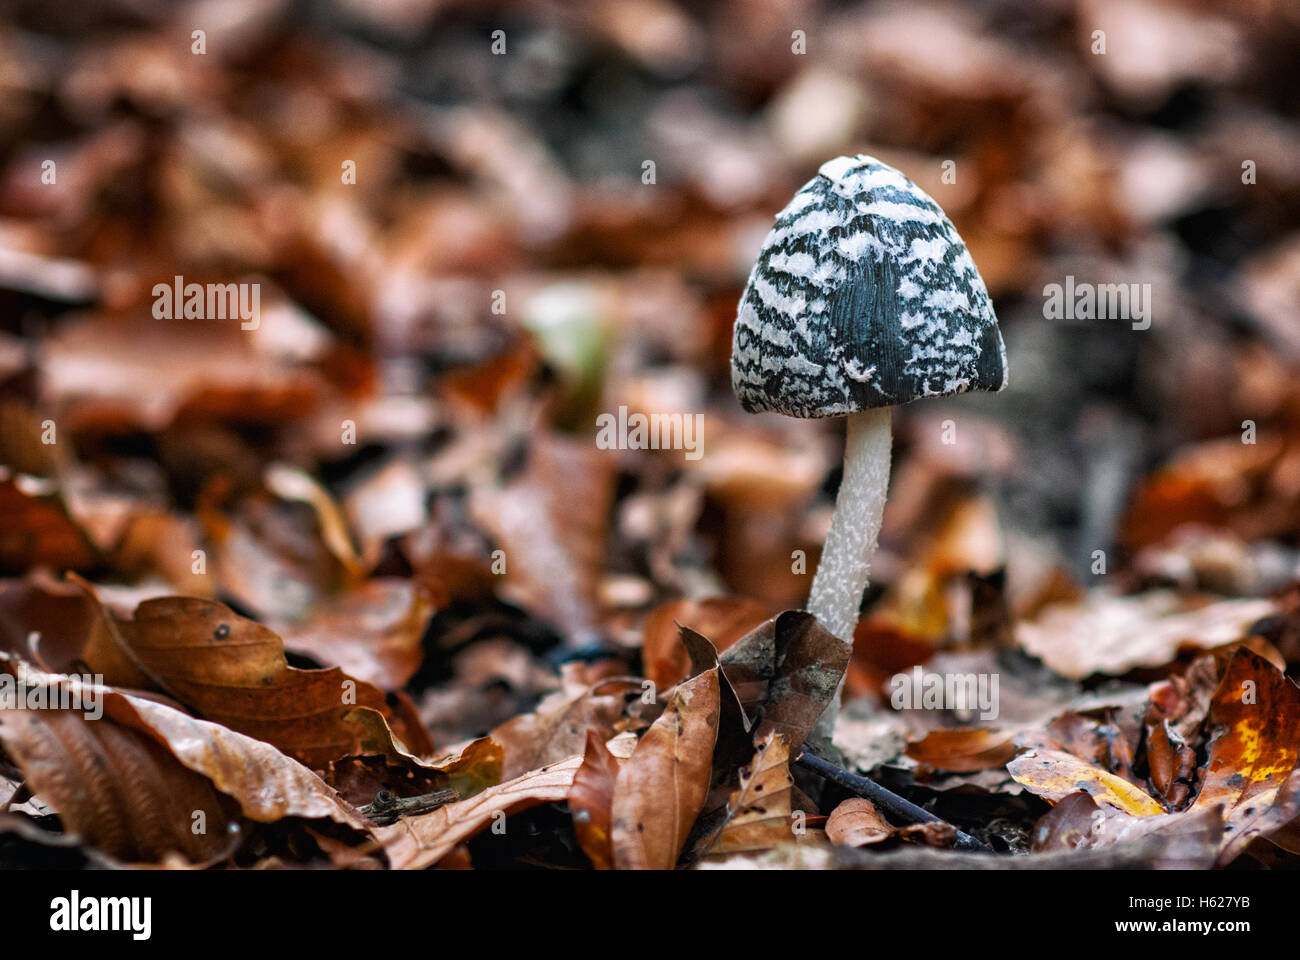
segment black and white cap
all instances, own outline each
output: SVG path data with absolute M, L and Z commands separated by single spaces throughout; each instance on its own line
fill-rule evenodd
M 987 290 L 961 237 L 937 203 L 902 173 L 868 155 L 829 160 L 775 218 L 741 297 L 733 337 L 731 383 L 748 412 L 773 411 L 796 417 L 819 418 L 975 390 L 1000 391 L 1008 382 L 1005 349 Z

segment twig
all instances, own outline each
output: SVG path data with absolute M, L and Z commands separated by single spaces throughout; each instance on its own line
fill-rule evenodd
M 939 817 L 885 788 L 868 778 L 852 773 L 809 752 L 804 751 L 794 760 L 798 765 L 844 787 L 858 796 L 866 798 L 887 812 L 908 822 L 930 822 L 947 823 Z M 954 827 L 955 832 L 954 849 L 991 853 L 991 848 L 972 836 Z
M 358 811 L 375 823 L 381 825 L 388 825 L 403 817 L 429 812 L 438 807 L 458 799 L 458 793 L 450 788 L 407 798 L 399 798 L 387 790 L 380 790 L 371 803 L 357 807 Z

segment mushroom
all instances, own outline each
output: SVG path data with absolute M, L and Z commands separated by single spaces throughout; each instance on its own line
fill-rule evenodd
M 961 237 L 937 203 L 901 172 L 867 155 L 828 160 L 774 220 L 740 299 L 731 355 L 732 387 L 747 412 L 773 411 L 799 418 L 846 417 L 844 471 L 830 528 L 806 607 L 836 637 L 850 646 L 878 537 L 890 472 L 892 407 L 920 398 L 944 396 L 975 390 L 1000 391 L 1008 382 L 1005 349 L 987 290 Z M 838 710 L 838 692 L 819 721 L 819 732 L 828 736 Z

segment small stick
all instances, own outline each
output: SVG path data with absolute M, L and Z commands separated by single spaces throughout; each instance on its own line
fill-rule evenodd
M 381 825 L 388 825 L 403 817 L 428 812 L 440 806 L 458 800 L 458 793 L 450 788 L 407 798 L 400 798 L 387 790 L 380 790 L 371 803 L 357 807 L 358 811 L 375 823 Z
M 844 787 L 856 795 L 867 799 L 896 817 L 909 822 L 947 822 L 869 779 L 849 772 L 807 751 L 802 751 L 795 761 L 798 765 Z M 992 853 L 990 848 L 976 838 L 954 827 L 955 833 L 954 849 Z

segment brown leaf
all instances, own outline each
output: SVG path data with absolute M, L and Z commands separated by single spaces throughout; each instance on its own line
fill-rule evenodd
M 321 769 L 331 760 L 362 751 L 362 730 L 344 719 L 355 706 L 366 706 L 388 717 L 391 713 L 381 691 L 369 684 L 354 680 L 336 667 L 319 670 L 301 670 L 288 666 L 280 636 L 257 622 L 239 616 L 223 604 L 195 598 L 168 597 L 145 601 L 136 609 L 134 620 L 111 618 L 107 621 L 120 640 L 119 647 L 156 688 L 200 712 L 205 718 L 274 745 L 308 765 Z M 105 666 L 89 660 L 90 666 L 113 680 Z
M 41 565 L 47 565 L 56 569 L 84 569 L 95 562 L 98 554 L 84 531 L 70 516 L 62 497 L 43 482 L 0 477 L 0 515 L 6 519 L 0 527 L 0 568 L 22 571 Z
M 173 708 L 106 687 L 89 687 L 77 679 L 35 671 L 10 657 L 1 658 L 0 667 L 10 675 L 64 694 L 65 702 L 91 704 L 97 696 L 103 707 L 103 719 L 90 723 L 77 711 L 0 710 L 0 738 L 27 774 L 34 788 L 58 809 L 67 827 L 118 858 L 156 861 L 166 850 L 178 850 L 193 860 L 203 860 L 230 844 L 223 831 L 229 818 L 215 801 L 213 789 L 234 799 L 244 817 L 259 822 L 273 822 L 289 817 L 330 820 L 365 835 L 371 827 L 316 775 L 266 743 L 185 714 Z M 207 834 L 192 834 L 193 812 L 202 809 L 207 815 Z
M 596 595 L 604 568 L 605 540 L 614 489 L 614 461 L 606 452 L 555 433 L 540 432 L 533 436 L 527 469 L 507 488 L 497 491 L 476 490 L 471 499 L 471 510 L 476 520 L 493 534 L 507 554 L 506 587 L 522 604 L 555 623 L 573 645 L 592 641 L 597 634 Z
M 176 323 L 146 315 L 128 317 L 100 315 L 61 327 L 56 336 L 48 338 L 45 378 L 49 395 L 67 407 L 59 428 L 77 429 L 81 424 L 96 422 L 152 430 L 166 428 L 181 409 L 245 421 L 263 419 L 271 422 L 298 419 L 315 404 L 325 387 L 316 371 L 292 367 L 257 351 L 255 341 L 239 329 L 239 325 L 216 321 Z
M 1189 808 L 1167 816 L 1159 803 L 1136 786 L 1095 764 L 1059 751 L 1031 750 L 1007 765 L 1013 776 L 1033 793 L 1058 802 L 1081 790 L 1091 795 L 1099 810 L 1095 823 L 1084 824 L 1068 810 L 1040 822 L 1041 843 L 1098 846 L 1132 838 L 1157 829 L 1172 836 L 1203 831 L 1208 817 L 1220 822 L 1218 864 L 1227 865 L 1257 841 L 1277 837 L 1280 847 L 1289 844 L 1287 830 L 1300 816 L 1300 776 L 1296 773 L 1300 750 L 1300 689 L 1269 661 L 1241 645 L 1227 659 L 1212 701 L 1210 721 L 1221 732 L 1211 743 L 1199 793 Z M 1180 706 L 1169 696 L 1173 683 L 1152 685 L 1153 705 L 1147 714 L 1159 718 L 1158 733 L 1179 739 L 1193 731 L 1198 710 L 1194 687 L 1188 687 L 1189 702 Z M 1152 779 L 1159 785 L 1186 768 L 1186 762 L 1159 741 L 1148 745 Z M 1141 827 L 1132 822 L 1135 818 L 1150 819 L 1152 823 Z M 1161 716 L 1156 706 L 1169 711 L 1170 718 Z M 1083 808 L 1082 801 L 1071 800 L 1072 807 Z
M 612 828 L 612 801 L 620 764 L 595 733 L 589 729 L 582 764 L 575 776 L 568 800 L 578 844 L 597 870 L 613 869 Z
M 610 697 L 594 697 L 590 688 L 575 696 L 557 703 L 549 700 L 542 702 L 537 711 L 516 716 L 492 730 L 490 735 L 505 746 L 506 754 L 505 776 L 516 776 L 525 771 L 573 755 L 585 748 L 587 730 L 595 729 L 607 736 L 613 735 L 612 722 L 619 712 L 619 706 Z
M 364 565 L 354 544 L 342 510 L 329 492 L 315 479 L 306 473 L 281 464 L 271 464 L 264 473 L 266 488 L 283 499 L 307 504 L 316 515 L 321 541 L 344 570 L 349 582 L 359 582 L 365 575 Z
M 107 631 L 100 617 L 97 605 L 74 583 L 59 582 L 47 573 L 38 570 L 23 578 L 0 581 L 0 650 L 17 654 L 27 660 L 55 671 L 71 670 L 89 647 L 96 645 L 98 635 Z
M 904 840 L 942 849 L 950 849 L 957 832 L 955 826 L 946 822 L 927 821 L 904 825 L 897 830 L 898 836 Z
M 422 869 L 439 861 L 459 844 L 475 835 L 490 824 L 498 813 L 511 813 L 541 803 L 562 801 L 567 797 L 583 758 L 575 755 L 559 763 L 547 766 L 485 790 L 471 798 L 441 807 L 429 813 L 403 819 L 390 826 L 376 828 L 375 833 L 383 844 L 393 869 Z
M 1265 836 L 1292 820 L 1299 811 L 1277 803 L 1284 783 L 1294 775 L 1300 750 L 1300 688 L 1264 658 L 1244 648 L 1236 651 L 1227 665 L 1211 706 L 1211 720 L 1224 731 L 1211 744 L 1203 785 L 1189 811 L 1198 811 L 1221 804 L 1224 809 L 1226 839 L 1219 863 L 1231 862 L 1255 836 Z
M 679 638 L 679 626 L 690 628 L 709 639 L 720 654 L 771 617 L 774 611 L 766 604 L 743 597 L 714 597 L 701 600 L 678 599 L 662 603 L 651 611 L 644 622 L 642 654 L 645 674 L 659 689 L 666 689 L 689 676 L 689 658 Z
M 955 728 L 930 731 L 920 742 L 908 743 L 906 754 L 918 762 L 938 769 L 959 772 L 969 772 L 1005 766 L 1016 754 L 1015 729 L 983 728 Z
M 1017 640 L 1026 651 L 1042 659 L 1049 667 L 1069 678 L 1084 678 L 1094 673 L 1121 675 L 1136 667 L 1160 667 L 1172 662 L 1183 648 L 1207 649 L 1238 641 L 1252 623 L 1276 611 L 1274 602 L 1258 599 L 1231 599 L 1195 607 L 1173 592 L 1155 591 L 1135 596 L 1118 596 L 1094 590 L 1081 605 L 1065 604 L 1049 607 L 1034 621 L 1017 624 Z
M 676 687 L 665 710 L 643 736 L 629 760 L 623 764 L 617 777 L 612 808 L 612 838 L 615 866 L 620 869 L 672 869 L 707 795 L 719 722 L 719 679 L 717 666 Z
M 812 615 L 801 611 L 787 611 L 776 619 L 776 672 L 765 699 L 762 715 L 758 722 L 756 736 L 761 737 L 772 730 L 785 735 L 791 751 L 798 750 L 835 694 L 850 657 L 850 648 L 822 627 Z
M 1066 796 L 1038 821 L 1033 834 L 1033 850 L 1037 853 L 1079 849 L 1089 849 L 1133 842 L 1152 835 L 1163 837 L 1165 842 L 1158 847 L 1158 852 L 1145 866 L 1158 869 L 1206 868 L 1212 865 L 1219 850 L 1224 832 L 1222 821 L 1217 810 L 1212 808 L 1195 814 L 1162 814 L 1135 818 L 1108 805 L 1098 805 L 1086 791 L 1080 791 Z
M 227 843 L 227 818 L 210 781 L 186 769 L 162 746 L 143 732 L 109 722 L 91 722 L 80 709 L 0 709 L 0 741 L 23 773 L 32 790 L 56 809 L 65 828 L 92 846 L 124 861 L 157 862 L 170 853 L 179 853 L 194 863 L 214 857 Z M 191 831 L 192 817 L 201 812 L 207 829 L 197 834 Z M 63 687 L 56 681 L 37 681 L 37 686 L 55 695 Z
M 842 802 L 832 811 L 825 827 L 826 835 L 831 842 L 838 846 L 860 847 L 881 842 L 894 835 L 895 830 L 879 813 L 871 802 L 864 798 L 852 797 Z
M 821 626 L 812 615 L 804 611 L 788 610 L 761 625 L 738 641 L 720 658 L 722 669 L 734 687 L 744 709 L 756 724 L 756 736 L 761 737 L 774 730 L 785 735 L 792 751 L 797 751 L 834 694 L 848 664 L 850 649 Z
M 792 827 L 791 789 L 793 782 L 789 767 L 789 746 L 780 733 L 769 733 L 759 743 L 750 767 L 741 771 L 739 789 L 732 795 L 728 805 L 728 819 L 716 841 L 709 851 L 710 855 L 721 855 L 749 851 L 761 851 L 796 840 Z
M 390 578 L 373 580 L 318 604 L 308 617 L 285 628 L 282 633 L 286 649 L 311 656 L 321 664 L 339 666 L 351 676 L 387 690 L 401 689 L 421 665 L 423 657 L 422 641 L 425 629 L 434 611 L 431 597 L 417 581 Z
M 500 744 L 490 737 L 482 737 L 474 740 L 464 746 L 460 752 L 431 762 L 428 766 L 446 776 L 445 786 L 456 790 L 461 799 L 467 799 L 501 782 L 503 775 L 504 753 Z

